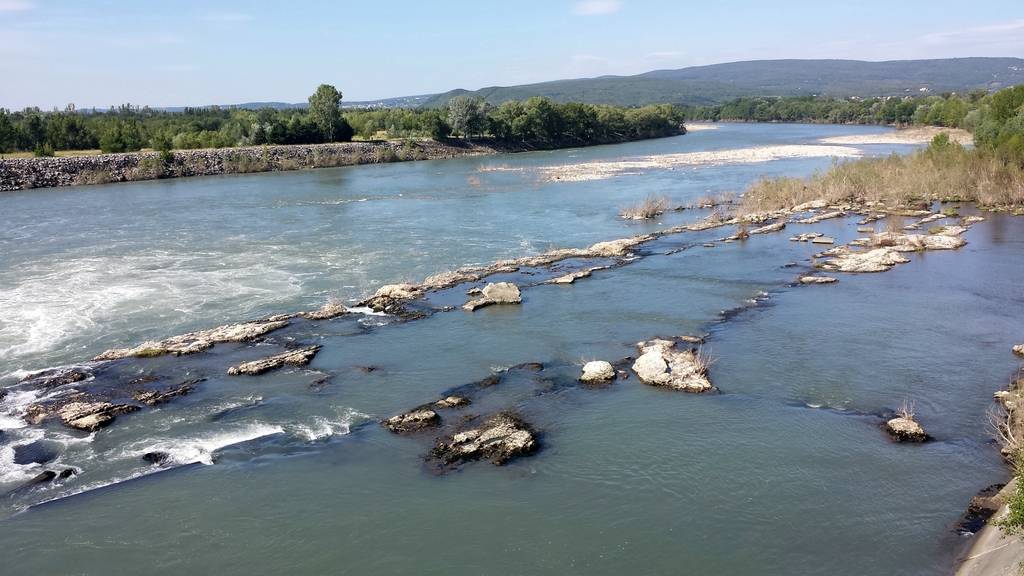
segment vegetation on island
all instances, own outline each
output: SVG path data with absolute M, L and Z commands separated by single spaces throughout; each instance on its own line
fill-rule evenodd
M 38 156 L 50 156 L 59 151 L 100 149 L 104 153 L 137 151 L 146 148 L 157 150 L 216 148 L 270 144 L 300 144 L 405 138 L 486 138 L 523 147 L 537 148 L 619 142 L 682 133 L 683 111 L 676 106 L 656 105 L 633 108 L 572 103 L 560 104 L 540 97 L 493 106 L 478 98 L 453 98 L 444 109 L 341 109 L 342 93 L 326 83 L 316 90 L 305 109 L 234 109 L 215 107 L 189 108 L 176 112 L 126 105 L 104 111 L 75 109 L 72 104 L 62 111 L 45 112 L 32 108 L 17 112 L 0 109 L 0 152 L 33 152 Z
M 821 199 L 834 203 L 880 202 L 892 206 L 910 206 L 940 201 L 972 201 L 984 208 L 1024 211 L 1024 85 L 1003 90 L 979 99 L 967 116 L 973 115 L 972 122 L 961 124 L 974 132 L 975 146 L 970 149 L 950 140 L 946 134 L 939 134 L 927 148 L 914 153 L 836 163 L 830 169 L 807 178 L 775 178 L 758 181 L 744 195 L 743 206 L 750 211 L 772 210 Z
M 783 122 L 885 125 L 923 125 L 970 128 L 976 124 L 980 113 L 979 108 L 990 98 L 987 91 L 974 91 L 964 96 L 952 93 L 941 95 L 875 98 L 848 98 L 844 99 L 813 97 L 751 97 L 739 98 L 723 104 L 687 108 L 687 119 L 706 121 Z

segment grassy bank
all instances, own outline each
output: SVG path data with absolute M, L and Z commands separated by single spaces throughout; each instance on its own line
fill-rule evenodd
M 967 149 L 939 134 L 926 149 L 904 156 L 893 155 L 882 158 L 871 158 L 833 164 L 831 168 L 807 178 L 779 178 L 760 180 L 744 194 L 742 206 L 745 211 L 754 212 L 781 209 L 816 200 L 824 200 L 831 204 L 856 204 L 879 203 L 893 207 L 914 207 L 938 201 L 968 201 L 990 210 L 1006 210 L 1024 214 L 1024 168 L 1018 163 L 1006 160 L 993 153 L 977 149 Z

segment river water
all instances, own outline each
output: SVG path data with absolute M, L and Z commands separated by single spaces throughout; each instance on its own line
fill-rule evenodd
M 654 193 L 685 205 L 711 193 L 736 192 L 763 175 L 806 175 L 833 162 L 822 156 L 756 162 L 709 161 L 573 183 L 540 178 L 545 166 L 778 145 L 813 145 L 823 137 L 881 131 L 877 128 L 791 125 L 724 125 L 675 138 L 584 149 L 271 174 L 200 178 L 8 193 L 0 201 L 0 385 L 14 386 L 0 405 L 0 494 L 14 489 L 44 469 L 74 468 L 74 477 L 0 498 L 1 573 L 257 573 L 620 574 L 624 572 L 716 574 L 932 574 L 946 572 L 961 540 L 953 528 L 974 492 L 1007 476 L 985 426 L 992 392 L 1004 386 L 1018 365 L 1008 348 L 1024 338 L 1024 221 L 996 215 L 970 229 L 962 250 L 911 255 L 912 262 L 884 274 L 842 275 L 834 286 L 792 286 L 817 247 L 787 241 L 790 230 L 705 249 L 723 230 L 665 236 L 638 249 L 640 258 L 567 286 L 534 285 L 553 272 L 527 270 L 504 277 L 524 286 L 523 305 L 442 312 L 409 323 L 385 316 L 352 314 L 328 321 L 295 323 L 258 346 L 220 345 L 201 355 L 116 362 L 90 384 L 147 376 L 171 382 L 203 377 L 194 393 L 158 407 L 119 417 L 112 426 L 90 434 L 48 423 L 29 427 L 18 416 L 39 394 L 14 385 L 27 371 L 82 362 L 109 348 L 275 313 L 317 308 L 329 299 L 356 301 L 386 282 L 415 281 L 440 271 L 649 232 L 707 216 L 707 210 L 685 210 L 643 223 L 618 219 L 618 209 Z M 494 373 L 501 384 L 480 390 L 465 414 L 512 408 L 540 432 L 541 451 L 500 468 L 480 461 L 443 475 L 423 463 L 433 436 L 396 436 L 376 422 Z M 580 387 L 575 380 L 584 361 L 635 356 L 638 340 L 705 333 L 718 395 L 691 395 L 645 386 L 634 377 L 603 387 Z M 291 342 L 323 344 L 312 364 L 252 377 L 228 377 L 225 366 L 272 353 Z M 921 445 L 894 445 L 881 431 L 882 416 L 909 398 L 934 441 Z M 854 217 L 803 226 L 847 242 L 857 236 Z M 141 461 L 142 453 L 168 451 L 173 466 L 163 469 Z M 466 285 L 431 297 L 437 304 L 462 304 Z M 906 153 L 910 146 L 866 146 L 863 154 Z M 509 367 L 539 361 L 544 370 Z

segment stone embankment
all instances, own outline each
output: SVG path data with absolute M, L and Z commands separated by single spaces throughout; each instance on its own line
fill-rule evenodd
M 0 159 L 0 192 L 35 188 L 150 180 L 164 178 L 291 170 L 415 160 L 443 159 L 469 155 L 491 154 L 508 151 L 488 144 L 470 144 L 456 141 L 444 142 L 422 140 L 416 141 L 356 142 L 301 145 L 277 145 L 174 151 L 165 159 L 159 152 L 137 152 L 88 156 Z

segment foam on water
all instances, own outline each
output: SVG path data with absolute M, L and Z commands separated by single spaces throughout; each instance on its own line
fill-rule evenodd
M 81 338 L 113 333 L 128 341 L 151 330 L 154 336 L 173 333 L 176 327 L 200 327 L 209 311 L 215 311 L 220 319 L 243 317 L 251 311 L 295 298 L 303 292 L 301 278 L 259 255 L 218 253 L 188 254 L 155 251 L 143 254 L 69 258 L 56 267 L 46 260 L 19 267 L 17 275 L 11 274 L 10 282 L 3 282 L 5 274 L 0 273 L 0 361 L 10 364 L 17 376 L 26 368 L 39 368 L 39 358 L 57 362 L 83 355 L 78 349 L 91 344 Z
M 218 450 L 237 444 L 285 432 L 282 426 L 260 423 L 252 423 L 243 426 L 189 438 L 167 438 L 154 441 L 150 438 L 126 447 L 125 455 L 138 459 L 144 454 L 150 452 L 165 452 L 169 455 L 168 462 L 179 465 L 198 463 L 212 466 L 214 453 Z
M 15 464 L 15 448 L 30 444 L 45 437 L 42 429 L 27 429 L 18 431 L 18 437 L 13 441 L 0 447 L 0 484 L 23 482 L 29 480 L 39 472 L 41 466 L 35 463 L 23 464 Z
M 336 435 L 345 435 L 350 433 L 352 424 L 356 421 L 366 419 L 370 416 L 351 409 L 338 410 L 338 418 L 315 416 L 310 423 L 306 424 L 301 423 L 288 426 L 290 433 L 309 442 L 324 440 Z

